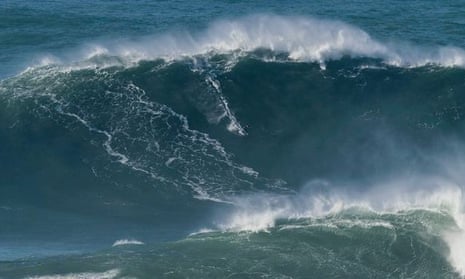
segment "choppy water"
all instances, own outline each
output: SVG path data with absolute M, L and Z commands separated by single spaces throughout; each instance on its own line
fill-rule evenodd
M 368 3 L 283 3 L 209 2 L 138 1 L 54 2 L 5 1 L 0 5 L 0 77 L 0 278 L 430 278 L 459 278 L 465 274 L 464 191 L 465 36 L 464 5 L 458 1 L 440 1 Z

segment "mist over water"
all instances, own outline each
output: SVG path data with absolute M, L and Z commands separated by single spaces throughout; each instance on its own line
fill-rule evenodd
M 103 38 L 39 55 L 22 70 L 0 81 L 0 132 L 1 176 L 5 182 L 0 183 L 0 236 L 7 241 L 0 244 L 0 278 L 108 278 L 197 277 L 272 278 L 337 277 L 380 278 L 384 277 L 459 278 L 465 274 L 462 248 L 465 242 L 464 163 L 465 50 L 459 45 L 437 43 L 421 44 L 373 35 L 364 28 L 343 21 L 302 15 L 286 16 L 264 13 L 212 20 L 195 30 L 175 28 L 133 38 Z

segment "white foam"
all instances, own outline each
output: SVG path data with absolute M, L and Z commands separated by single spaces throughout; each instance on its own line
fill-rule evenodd
M 458 227 L 463 227 L 463 200 L 462 189 L 459 185 L 433 178 L 426 178 L 413 180 L 404 180 L 382 184 L 374 187 L 363 193 L 349 193 L 342 191 L 334 191 L 330 193 L 316 193 L 309 190 L 314 183 L 321 183 L 320 181 L 310 182 L 310 186 L 306 187 L 295 195 L 259 194 L 231 198 L 232 202 L 237 208 L 219 224 L 220 228 L 227 230 L 245 230 L 258 231 L 273 227 L 277 219 L 289 219 L 321 217 L 338 213 L 344 210 L 353 209 L 370 212 L 385 213 L 393 213 L 418 209 L 444 212 L 454 217 Z M 413 189 L 411 185 L 419 185 L 424 187 L 417 187 Z
M 112 246 L 113 247 L 125 245 L 144 245 L 144 242 L 138 241 L 140 240 L 130 239 L 122 239 L 115 241 Z
M 326 61 L 340 58 L 345 55 L 353 57 L 368 57 L 382 60 L 389 65 L 404 67 L 414 67 L 432 64 L 449 67 L 454 66 L 465 67 L 465 50 L 454 46 L 424 48 L 406 43 L 396 43 L 382 42 L 373 38 L 360 28 L 338 21 L 326 20 L 304 17 L 289 17 L 273 15 L 253 15 L 233 20 L 225 20 L 212 23 L 207 29 L 197 33 L 184 32 L 150 36 L 137 40 L 122 42 L 107 42 L 88 44 L 78 51 L 62 60 L 48 54 L 45 60 L 47 64 L 64 60 L 68 63 L 72 61 L 86 61 L 73 66 L 92 67 L 103 67 L 118 64 L 132 65 L 142 60 L 163 59 L 169 61 L 214 53 L 229 53 L 234 55 L 234 61 L 243 54 L 259 49 L 267 49 L 275 52 L 286 53 L 289 59 L 296 61 L 309 61 L 318 62 L 324 69 Z M 104 56 L 108 59 L 95 59 Z
M 448 259 L 451 264 L 456 270 L 458 272 L 465 278 L 465 232 L 462 228 L 462 230 L 458 230 L 453 232 L 446 232 L 443 237 L 448 245 L 450 250 Z
M 120 274 L 120 271 L 117 269 L 113 269 L 104 272 L 96 273 L 91 272 L 79 273 L 72 273 L 61 275 L 48 275 L 38 276 L 26 277 L 26 279 L 110 279 L 114 278 Z

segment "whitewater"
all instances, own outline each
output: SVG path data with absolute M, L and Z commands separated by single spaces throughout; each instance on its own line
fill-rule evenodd
M 89 43 L 61 57 L 50 55 L 37 58 L 37 66 L 43 66 L 57 64 L 76 64 L 75 67 L 105 67 L 123 64 L 130 66 L 144 60 L 162 59 L 168 62 L 179 59 L 194 59 L 198 56 L 206 56 L 220 53 L 231 54 L 228 67 L 233 67 L 235 59 L 253 51 L 261 49 L 273 51 L 274 55 L 267 57 L 268 61 L 274 61 L 281 52 L 285 58 L 292 61 L 313 62 L 319 62 L 323 68 L 326 61 L 339 59 L 345 56 L 355 57 L 368 57 L 381 60 L 388 65 L 403 67 L 418 67 L 428 65 L 436 65 L 448 67 L 458 66 L 463 68 L 465 64 L 465 51 L 461 48 L 452 46 L 432 47 L 420 47 L 404 42 L 387 42 L 383 43 L 371 38 L 369 34 L 359 28 L 342 22 L 304 17 L 285 17 L 273 15 L 254 15 L 235 20 L 229 20 L 217 21 L 201 32 L 190 33 L 186 32 L 177 32 L 154 36 L 148 36 L 129 41 Z M 74 66 L 64 65 L 62 70 L 72 70 Z

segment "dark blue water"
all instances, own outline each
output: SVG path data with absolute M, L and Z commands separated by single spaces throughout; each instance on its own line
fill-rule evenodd
M 6 1 L 0 5 L 0 278 L 389 278 L 460 278 L 465 272 L 463 248 L 465 244 L 463 204 L 465 124 L 465 5 L 458 1 L 316 2 L 177 1 Z

